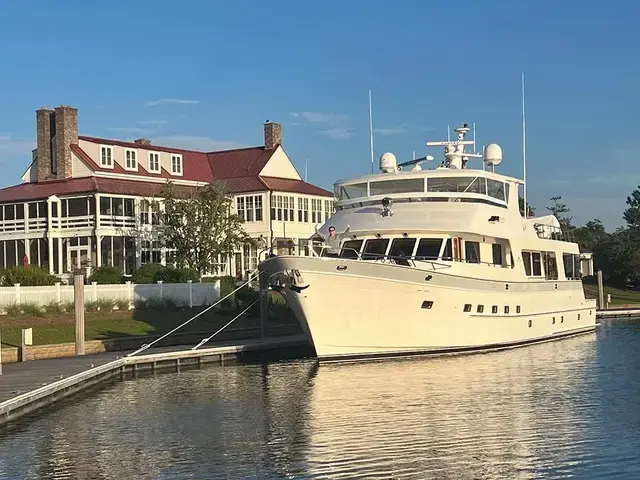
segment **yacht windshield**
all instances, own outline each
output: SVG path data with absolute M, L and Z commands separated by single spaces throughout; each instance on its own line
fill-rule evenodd
M 345 200 L 363 197 L 368 197 L 367 183 L 360 183 L 362 184 L 340 185 L 336 186 L 335 191 L 335 196 L 340 200 Z
M 410 192 L 424 192 L 424 178 L 411 178 L 409 179 L 400 179 L 376 181 L 370 182 L 370 196 Z
M 485 179 L 476 177 L 443 177 L 441 178 L 429 178 L 427 181 L 427 192 L 434 192 L 443 193 L 448 192 L 487 194 Z

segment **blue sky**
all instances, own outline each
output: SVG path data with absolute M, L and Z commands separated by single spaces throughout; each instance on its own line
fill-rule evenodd
M 127 139 L 144 136 L 158 143 L 208 149 L 262 144 L 262 124 L 267 119 L 284 124 L 284 146 L 302 174 L 308 157 L 308 181 L 329 188 L 336 179 L 369 172 L 368 89 L 373 90 L 375 157 L 392 150 L 401 160 L 428 153 L 424 141 L 445 139 L 447 124 L 476 123 L 479 144 L 497 142 L 504 148 L 503 173 L 522 177 L 520 74 L 526 72 L 528 195 L 540 214 L 551 195 L 562 195 L 578 223 L 598 216 L 610 230 L 620 224 L 626 197 L 640 182 L 638 121 L 640 117 L 638 3 L 628 0 L 611 2 L 547 1 L 354 1 L 161 1 L 58 2 L 6 0 L 3 5 L 0 44 L 1 73 L 0 160 L 3 187 L 19 182 L 35 143 L 35 110 L 41 106 L 73 105 L 79 109 L 81 134 Z

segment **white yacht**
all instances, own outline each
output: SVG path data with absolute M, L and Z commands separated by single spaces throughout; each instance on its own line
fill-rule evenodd
M 386 153 L 380 157 L 380 173 L 335 182 L 336 212 L 318 231 L 325 237 L 331 225 L 340 234 L 346 230 L 338 252 L 330 255 L 325 247 L 313 256 L 270 256 L 258 268 L 271 287 L 282 291 L 312 342 L 320 361 L 475 351 L 514 347 L 592 331 L 596 325 L 596 302 L 585 298 L 580 277 L 594 274 L 591 254 L 580 254 L 578 244 L 567 241 L 555 216 L 524 218 L 520 211 L 518 190 L 523 181 L 494 172 L 502 160 L 502 150 L 496 143 L 486 146 L 482 155 L 464 151 L 476 142 L 463 139 L 470 129 L 465 125 L 456 129 L 457 141 L 427 142 L 427 146 L 445 147 L 444 159 L 437 168 L 423 170 L 421 164 L 434 158 L 429 156 L 398 165 L 394 154 Z M 467 168 L 470 158 L 481 158 L 482 169 Z

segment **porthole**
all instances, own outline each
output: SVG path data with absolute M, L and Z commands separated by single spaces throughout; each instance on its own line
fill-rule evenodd
M 492 305 L 492 313 L 496 314 L 497 312 L 498 314 L 498 306 L 494 305 L 493 307 Z
M 578 322 L 579 321 L 581 317 L 581 315 L 579 312 L 578 316 L 577 320 L 578 318 Z
M 528 322 L 528 326 L 531 327 L 532 327 L 532 320 L 529 320 Z
M 518 306 L 516 306 L 516 313 L 520 313 L 521 312 L 521 308 L 518 304 Z
M 552 324 L 555 324 L 556 322 L 556 320 L 554 316 L 552 319 Z
M 507 314 L 509 313 L 509 306 L 505 306 L 504 309 L 504 313 Z
M 484 309 L 484 305 L 478 305 L 477 308 L 477 313 L 483 313 Z
M 563 315 L 562 317 L 561 315 L 561 323 L 563 323 L 564 319 Z
M 509 284 L 505 284 L 505 290 L 509 290 Z
M 470 312 L 471 310 L 472 305 L 470 304 L 465 304 L 464 307 L 464 312 Z

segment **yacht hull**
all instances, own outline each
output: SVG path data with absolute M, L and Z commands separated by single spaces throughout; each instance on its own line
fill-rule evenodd
M 282 290 L 296 316 L 309 336 L 321 361 L 344 360 L 482 351 L 508 348 L 590 332 L 596 328 L 596 301 L 584 299 L 581 281 L 508 282 L 478 278 L 456 277 L 436 268 L 427 270 L 384 263 L 328 258 L 286 256 L 267 259 L 259 266 L 272 281 L 276 278 L 296 278 L 293 285 L 285 283 Z

